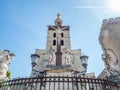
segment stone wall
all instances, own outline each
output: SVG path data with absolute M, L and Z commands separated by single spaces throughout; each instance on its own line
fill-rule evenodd
M 99 38 L 100 43 L 102 47 L 104 53 L 108 52 L 106 51 L 108 50 L 113 52 L 114 54 L 115 55 L 110 57 L 114 59 L 116 63 L 119 67 L 120 69 L 120 17 L 115 17 L 117 18 L 104 19 L 103 22 L 101 29 L 100 35 Z

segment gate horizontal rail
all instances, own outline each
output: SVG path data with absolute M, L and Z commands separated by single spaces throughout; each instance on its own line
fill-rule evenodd
M 0 90 L 120 90 L 120 88 L 118 84 L 118 83 L 107 80 L 100 79 L 86 78 L 74 76 L 42 76 L 40 77 L 23 78 L 20 78 L 11 80 L 4 82 L 0 82 Z

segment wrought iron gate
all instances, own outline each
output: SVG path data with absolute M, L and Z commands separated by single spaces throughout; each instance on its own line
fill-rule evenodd
M 87 78 L 73 76 L 69 77 L 71 76 L 40 76 L 42 77 L 37 77 L 25 78 L 21 78 L 10 80 L 5 82 L 1 82 L 0 85 L 0 90 L 120 90 L 120 88 L 116 82 L 113 82 L 106 80 L 99 79 Z

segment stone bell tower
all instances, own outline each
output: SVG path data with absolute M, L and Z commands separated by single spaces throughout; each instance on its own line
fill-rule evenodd
M 62 26 L 62 22 L 64 22 L 60 19 L 60 15 L 58 12 L 57 17 L 55 21 L 55 25 L 49 25 L 48 27 L 47 42 L 46 49 L 50 49 L 52 46 L 55 50 L 57 46 L 57 42 L 60 46 L 61 45 L 62 48 L 66 48 L 71 49 L 70 40 L 70 31 L 69 33 L 70 29 L 69 31 L 69 26 Z
M 48 27 L 47 42 L 46 49 L 48 50 L 53 49 L 56 53 L 55 52 L 56 56 L 56 58 L 57 62 L 56 60 L 56 65 L 60 65 L 59 66 L 63 64 L 62 58 L 63 60 L 62 55 L 63 57 L 63 51 L 65 48 L 70 50 L 71 48 L 70 43 L 70 39 L 69 26 L 62 26 L 62 20 L 60 19 L 60 15 L 58 12 L 57 17 L 55 21 L 55 25 L 49 25 Z
M 48 75 L 58 75 L 60 74 L 65 75 L 69 74 L 70 75 L 75 71 L 76 71 L 80 72 L 85 70 L 85 69 L 82 65 L 80 58 L 81 55 L 82 57 L 81 50 L 82 49 L 71 50 L 70 33 L 70 27 L 67 25 L 63 25 L 63 21 L 62 21 L 60 13 L 59 14 L 58 12 L 57 17 L 54 22 L 54 25 L 48 25 L 47 37 L 46 48 L 47 49 L 36 49 L 35 54 L 33 54 L 31 55 L 32 61 L 32 76 L 39 76 L 41 72 L 42 73 L 46 73 Z

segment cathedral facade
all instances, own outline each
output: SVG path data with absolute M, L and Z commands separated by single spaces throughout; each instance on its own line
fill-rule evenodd
M 54 25 L 50 25 L 48 26 L 47 35 L 46 49 L 36 49 L 34 54 L 31 55 L 32 61 L 32 71 L 31 76 L 34 77 L 41 75 L 41 73 L 45 73 L 47 75 L 72 75 L 76 73 L 74 72 L 81 74 L 79 73 L 85 74 L 86 72 L 86 67 L 83 66 L 81 61 L 80 58 L 82 56 L 81 49 L 77 49 L 75 50 L 71 49 L 70 34 L 70 26 L 66 25 L 63 25 L 63 22 L 61 18 L 59 13 L 58 12 L 56 20 L 54 21 Z M 38 59 L 37 61 L 32 58 L 34 56 L 38 57 Z

